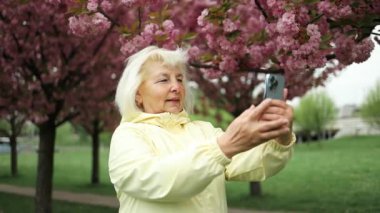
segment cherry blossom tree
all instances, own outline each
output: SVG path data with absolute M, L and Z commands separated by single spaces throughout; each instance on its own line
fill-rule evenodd
M 6 0 L 0 2 L 0 40 L 2 45 L 0 49 L 0 63 L 2 80 L 11 80 L 8 90 L 11 100 L 1 93 L 0 103 L 9 103 L 11 107 L 20 107 L 24 110 L 27 118 L 37 125 L 39 132 L 38 162 L 36 188 L 36 203 L 35 212 L 51 212 L 51 203 L 54 151 L 56 130 L 59 125 L 74 118 L 80 114 L 82 107 L 92 97 L 85 97 L 81 92 L 85 92 L 92 80 L 89 76 L 117 79 L 120 71 L 104 64 L 97 64 L 98 60 L 104 62 L 108 60 L 101 60 L 106 54 L 107 59 L 114 58 L 118 60 L 119 52 L 110 50 L 113 46 L 108 46 L 108 39 L 113 33 L 113 24 L 103 24 L 97 28 L 103 27 L 105 30 L 93 37 L 80 39 L 69 34 L 67 13 L 69 4 L 41 0 L 29 1 L 10 1 Z M 107 75 L 97 75 L 104 70 Z M 102 85 L 102 89 L 109 85 Z M 108 62 L 113 63 L 113 59 Z M 100 68 L 96 66 L 104 66 Z
M 20 134 L 23 126 L 26 120 L 24 103 L 18 98 L 14 97 L 15 90 L 18 94 L 18 97 L 22 97 L 27 101 L 27 97 L 22 91 L 20 85 L 15 84 L 15 79 L 5 73 L 6 72 L 0 71 L 0 79 L 3 81 L 0 85 L 0 118 L 4 124 L 0 128 L 0 136 L 8 137 L 10 148 L 10 170 L 12 176 L 18 176 L 17 153 L 17 138 Z
M 127 57 L 148 45 L 156 45 L 171 49 L 177 46 L 189 47 L 190 64 L 194 68 L 191 75 L 206 95 L 215 100 L 218 96 L 218 101 L 227 104 L 227 109 L 236 116 L 251 104 L 260 102 L 260 96 L 252 99 L 252 91 L 262 80 L 257 73 L 284 73 L 289 91 L 289 98 L 302 95 L 312 87 L 322 85 L 329 75 L 337 73 L 350 64 L 364 62 L 369 56 L 375 44 L 368 38 L 372 34 L 379 36 L 380 32 L 374 32 L 374 27 L 380 23 L 380 2 L 375 0 L 341 0 L 337 1 L 327 0 L 323 1 L 309 0 L 292 1 L 288 0 L 247 0 L 231 1 L 227 0 L 179 1 L 151 0 L 147 1 L 135 0 L 89 0 L 71 5 L 73 15 L 69 18 L 71 30 L 78 36 L 90 36 L 106 30 L 103 26 L 116 25 L 115 29 L 119 34 L 120 51 Z M 374 37 L 379 44 L 380 38 Z M 55 0 L 61 2 L 65 0 Z
M 89 83 L 85 84 L 79 97 L 80 99 L 84 100 L 79 110 L 82 113 L 73 120 L 75 125 L 79 125 L 84 128 L 87 133 L 91 136 L 92 144 L 92 161 L 91 184 L 97 184 L 100 182 L 99 173 L 99 164 L 100 134 L 104 131 L 113 131 L 120 121 L 120 117 L 113 102 L 113 96 L 114 96 L 117 83 L 116 74 L 109 76 L 110 71 L 116 71 L 120 74 L 122 67 L 122 62 L 119 57 L 110 58 L 106 56 L 115 56 L 119 53 L 117 48 L 111 50 L 116 51 L 115 54 L 105 54 L 105 56 L 97 61 L 97 66 L 94 68 L 98 69 L 95 75 L 91 75 L 88 80 Z M 112 42 L 112 39 L 107 40 Z M 110 48 L 106 49 L 110 51 Z
M 209 97 L 223 103 L 227 103 L 227 109 L 236 116 L 252 103 L 259 103 L 260 97 L 252 99 L 252 90 L 261 82 L 258 73 L 281 72 L 286 76 L 289 98 L 302 95 L 312 87 L 322 85 L 329 75 L 337 73 L 350 64 L 364 62 L 369 56 L 375 44 L 369 39 L 370 34 L 380 35 L 373 30 L 376 25 L 380 24 L 380 2 L 375 0 L 337 1 L 328 0 L 324 1 L 308 0 L 293 1 L 287 0 L 247 0 L 231 1 L 227 0 L 217 1 L 207 0 L 203 1 L 127 0 L 110 1 L 106 0 L 88 0 L 72 5 L 73 14 L 70 18 L 70 27 L 76 35 L 87 36 L 106 30 L 99 26 L 115 24 L 120 37 L 120 50 L 126 57 L 148 45 L 154 44 L 167 48 L 173 48 L 177 46 L 189 46 L 190 63 L 194 69 L 192 76 Z M 211 78 L 218 79 L 210 82 Z M 374 39 L 379 42 L 378 36 Z

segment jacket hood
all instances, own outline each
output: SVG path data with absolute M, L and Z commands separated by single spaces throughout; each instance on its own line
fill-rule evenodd
M 182 112 L 176 114 L 167 112 L 154 114 L 148 113 L 140 113 L 135 117 L 134 118 L 129 120 L 122 118 L 122 122 L 138 123 L 142 123 L 154 125 L 161 127 L 170 127 L 174 126 L 183 125 L 191 121 L 186 111 L 180 111 Z

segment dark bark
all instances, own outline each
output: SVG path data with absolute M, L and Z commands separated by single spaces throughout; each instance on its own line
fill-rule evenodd
M 250 182 L 250 196 L 261 196 L 262 194 L 261 186 L 260 182 Z
M 261 186 L 260 182 L 252 181 L 253 182 L 249 182 L 249 195 L 254 197 L 261 196 L 262 194 Z M 235 118 L 239 116 L 242 112 L 242 111 L 237 110 L 239 111 L 236 111 L 232 112 L 232 113 Z
M 49 120 L 39 125 L 39 136 L 40 138 L 38 152 L 38 161 L 37 176 L 36 185 L 35 208 L 35 213 L 52 213 L 52 190 L 53 174 L 54 156 L 54 152 L 56 131 L 56 127 L 54 121 L 56 119 L 49 119 Z
M 10 125 L 10 132 L 5 131 L 7 136 L 8 136 L 10 143 L 10 160 L 11 164 L 10 167 L 11 171 L 11 175 L 14 177 L 18 175 L 17 148 L 17 138 L 20 134 L 23 126 L 26 120 L 24 116 L 15 112 L 11 114 L 8 121 Z
M 99 134 L 100 134 L 99 121 L 97 120 L 96 119 L 93 123 L 92 139 L 92 168 L 91 183 L 93 184 L 97 184 L 100 182 L 99 177 Z
M 11 153 L 10 157 L 11 163 L 11 175 L 14 177 L 18 175 L 18 171 L 17 154 L 17 139 L 16 135 L 12 134 L 10 138 L 10 145 Z

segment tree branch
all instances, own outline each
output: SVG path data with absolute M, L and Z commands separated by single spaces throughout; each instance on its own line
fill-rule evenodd
M 319 20 L 324 14 L 321 14 L 317 16 L 308 23 L 309 24 L 311 24 Z
M 138 7 L 138 26 L 139 34 L 141 34 L 142 26 L 142 14 L 141 9 L 142 11 L 141 7 Z
M 10 20 L 6 17 L 0 12 L 0 19 L 7 23 L 8 25 L 10 22 Z
M 30 60 L 28 61 L 30 62 L 23 61 L 24 65 L 32 72 L 32 75 L 34 75 L 40 83 L 41 86 L 47 100 L 50 101 L 52 96 L 51 91 L 44 83 L 39 72 L 39 70 L 35 64 L 34 61 Z
M 253 68 L 250 68 L 246 69 L 242 69 L 239 71 L 246 72 L 263 73 L 282 73 L 285 71 L 282 69 L 269 69 Z M 219 69 L 218 67 L 214 65 L 202 64 L 197 63 L 193 62 L 189 62 L 189 65 L 195 68 L 215 69 Z
M 101 48 L 105 41 L 108 36 L 109 36 L 113 29 L 115 25 L 115 24 L 112 23 L 110 27 L 107 31 L 103 36 L 101 40 L 96 46 L 93 52 L 93 56 L 95 56 Z
M 263 8 L 259 2 L 259 0 L 255 0 L 255 3 L 258 8 L 262 13 L 266 20 L 268 17 L 268 16 Z
M 118 27 L 122 26 L 120 24 L 115 21 L 117 20 L 115 20 L 110 16 L 103 11 L 105 10 L 101 10 L 103 9 L 99 7 L 99 12 L 107 18 L 111 23 L 111 24 L 116 26 Z
M 55 127 L 57 127 L 66 122 L 76 117 L 81 113 L 78 112 L 73 112 L 75 113 L 71 113 L 69 114 L 61 120 L 59 121 L 57 121 L 57 124 L 56 122 Z
M 336 55 L 334 54 L 329 54 L 331 55 L 326 55 L 326 59 L 329 60 L 336 59 Z

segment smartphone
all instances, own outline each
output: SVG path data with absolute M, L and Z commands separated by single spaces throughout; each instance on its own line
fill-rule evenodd
M 266 74 L 265 79 L 264 99 L 269 98 L 274 99 L 278 99 L 283 100 L 283 91 L 285 87 L 285 78 L 283 74 L 279 74 L 275 73 L 277 74 Z

